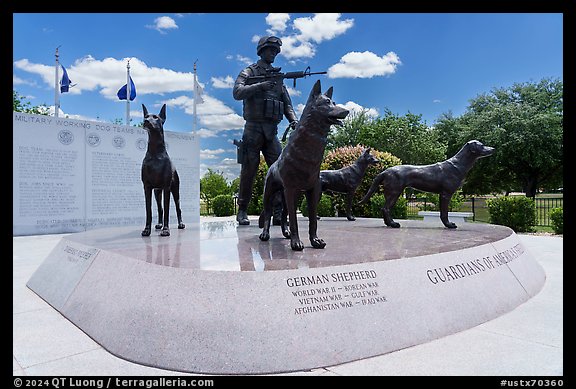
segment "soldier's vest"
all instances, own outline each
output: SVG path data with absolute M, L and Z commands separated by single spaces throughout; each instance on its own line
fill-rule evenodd
M 284 105 L 282 98 L 283 88 L 280 81 L 276 88 L 264 91 L 259 91 L 249 98 L 245 99 L 243 102 L 243 116 L 246 121 L 269 121 L 278 123 L 283 119 Z M 252 64 L 248 68 L 251 72 L 250 76 L 266 75 L 266 70 L 256 64 Z

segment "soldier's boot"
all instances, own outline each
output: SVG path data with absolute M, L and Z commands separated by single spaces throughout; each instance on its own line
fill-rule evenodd
M 250 223 L 250 219 L 249 221 L 246 209 L 239 209 L 236 219 L 240 226 L 241 225 L 249 225 Z

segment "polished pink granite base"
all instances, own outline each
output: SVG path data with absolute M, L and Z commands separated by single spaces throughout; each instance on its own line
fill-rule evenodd
M 241 226 L 233 220 L 204 222 L 199 226 L 180 230 L 172 228 L 170 237 L 160 237 L 156 231 L 149 237 L 141 237 L 139 229 L 134 227 L 124 227 L 94 230 L 70 235 L 70 240 L 149 263 L 166 266 L 204 270 L 250 271 L 295 269 L 304 266 L 311 268 L 399 259 L 459 250 L 500 240 L 513 234 L 512 230 L 506 227 L 491 224 L 467 223 L 460 224 L 457 229 L 447 229 L 440 223 L 425 223 L 421 221 L 409 220 L 402 221 L 402 228 L 389 228 L 379 219 L 360 218 L 353 222 L 340 218 L 322 218 L 318 223 L 318 236 L 326 242 L 325 249 L 313 249 L 308 239 L 308 218 L 300 218 L 299 224 L 300 236 L 305 245 L 304 251 L 293 251 L 290 247 L 290 240 L 283 237 L 279 226 L 271 227 L 271 239 L 263 243 L 258 237 L 261 230 L 254 221 L 249 226 Z
M 173 228 L 171 237 L 141 237 L 139 227 L 123 227 L 94 230 L 65 236 L 30 279 L 26 285 L 107 350 L 117 356 L 141 364 L 186 372 L 224 374 L 263 374 L 319 368 L 391 352 L 473 327 L 510 311 L 539 292 L 546 280 L 543 270 L 508 227 L 471 223 L 459 224 L 457 229 L 447 229 L 438 223 L 405 220 L 399 229 L 387 228 L 380 219 L 357 219 L 354 223 L 340 218 L 324 218 L 318 222 L 318 234 L 327 244 L 325 249 L 312 249 L 307 238 L 307 218 L 300 218 L 299 225 L 305 247 L 301 252 L 291 251 L 289 240 L 282 237 L 279 227 L 272 227 L 270 241 L 262 242 L 257 238 L 260 230 L 256 225 L 238 226 L 233 221 L 207 222 L 181 230 Z

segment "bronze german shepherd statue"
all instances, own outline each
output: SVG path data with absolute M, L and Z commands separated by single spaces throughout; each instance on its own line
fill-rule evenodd
M 370 148 L 366 148 L 362 153 L 358 159 L 351 165 L 337 170 L 324 170 L 320 171 L 321 190 L 325 192 L 327 191 L 346 194 L 346 212 L 347 220 L 354 222 L 355 218 L 352 213 L 352 204 L 355 193 L 362 180 L 369 165 L 378 163 L 379 160 L 370 154 Z
M 304 245 L 299 236 L 296 211 L 300 193 L 305 191 L 309 213 L 309 238 L 313 248 L 324 248 L 326 243 L 317 236 L 317 207 L 321 193 L 321 188 L 319 174 L 329 131 L 331 125 L 339 125 L 348 114 L 348 110 L 338 106 L 332 101 L 333 88 L 331 87 L 322 95 L 319 79 L 313 86 L 300 120 L 296 128 L 291 134 L 285 147 L 277 160 L 270 167 L 266 175 L 263 199 L 264 208 L 259 219 L 259 227 L 263 229 L 259 237 L 263 242 L 270 239 L 269 229 L 272 212 L 272 199 L 275 193 L 282 191 L 283 195 L 283 209 L 281 227 L 284 236 L 291 239 L 291 249 L 298 251 L 303 250 Z M 289 216 L 289 229 L 287 222 L 287 216 Z
M 146 209 L 146 222 L 145 227 L 141 234 L 143 236 L 148 236 L 151 234 L 152 212 L 152 193 L 153 189 L 157 204 L 159 221 L 155 228 L 161 229 L 160 236 L 170 236 L 169 223 L 170 193 L 173 196 L 177 214 L 179 229 L 184 229 L 186 225 L 182 221 L 179 192 L 179 187 L 180 183 L 178 174 L 175 167 L 168 156 L 164 139 L 164 134 L 163 125 L 166 119 L 166 104 L 163 105 L 159 114 L 149 114 L 146 107 L 142 104 L 144 117 L 143 126 L 148 133 L 148 142 L 147 151 L 142 163 L 141 176 L 144 188 Z M 162 208 L 162 196 L 164 205 Z
M 390 227 L 397 228 L 401 226 L 391 218 L 391 210 L 406 187 L 411 187 L 418 190 L 438 194 L 440 198 L 440 218 L 446 228 L 457 228 L 456 224 L 448 220 L 449 203 L 453 195 L 462 185 L 466 175 L 478 159 L 488 156 L 494 152 L 494 148 L 486 146 L 477 140 L 471 140 L 460 149 L 457 154 L 445 161 L 429 165 L 416 166 L 412 165 L 401 165 L 390 167 L 376 176 L 370 188 L 363 198 L 359 203 L 363 205 L 377 190 L 379 185 L 383 185 L 385 203 L 382 209 L 385 224 Z

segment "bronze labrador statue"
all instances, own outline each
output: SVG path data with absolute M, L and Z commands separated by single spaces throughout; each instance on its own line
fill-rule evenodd
M 337 170 L 324 170 L 320 171 L 321 189 L 323 193 L 327 191 L 346 194 L 346 212 L 347 220 L 354 222 L 355 218 L 352 213 L 352 206 L 353 198 L 357 188 L 361 182 L 369 165 L 378 163 L 379 160 L 370 154 L 370 148 L 367 148 L 353 164 Z
M 449 204 L 452 196 L 462 185 L 466 175 L 478 159 L 493 154 L 494 148 L 486 146 L 477 140 L 471 140 L 460 149 L 457 154 L 445 161 L 429 165 L 416 166 L 412 165 L 401 165 L 390 167 L 376 176 L 369 190 L 359 204 L 365 203 L 377 190 L 379 185 L 383 185 L 385 203 L 382 209 L 385 224 L 390 227 L 397 228 L 401 226 L 391 218 L 391 210 L 398 198 L 406 187 L 411 187 L 418 190 L 439 194 L 440 198 L 440 218 L 446 228 L 457 228 L 456 224 L 449 221 L 448 216 Z
M 274 194 L 280 191 L 283 195 L 283 210 L 281 220 L 281 227 L 284 237 L 291 239 L 291 250 L 301 251 L 305 247 L 299 237 L 296 211 L 300 193 L 305 191 L 309 213 L 309 238 L 313 248 L 324 248 L 326 243 L 317 236 L 317 207 L 321 193 L 319 174 L 329 131 L 331 125 L 338 125 L 348 114 L 348 110 L 338 106 L 332 101 L 332 86 L 322 95 L 319 79 L 313 87 L 309 96 L 300 121 L 290 136 L 286 145 L 279 157 L 270 167 L 266 175 L 263 199 L 264 208 L 259 218 L 259 227 L 263 229 L 259 237 L 263 242 L 270 239 L 269 231 L 272 214 L 272 201 Z M 287 222 L 287 215 L 289 215 L 289 229 Z
M 148 142 L 147 151 L 142 163 L 141 176 L 144 188 L 146 209 L 146 222 L 145 227 L 141 234 L 143 236 L 149 236 L 151 233 L 152 213 L 151 209 L 152 205 L 152 191 L 154 191 L 158 209 L 158 224 L 154 227 L 157 229 L 162 229 L 160 236 L 170 236 L 169 223 L 170 193 L 173 196 L 177 214 L 178 222 L 178 229 L 186 228 L 182 220 L 179 193 L 179 177 L 175 167 L 168 156 L 164 139 L 163 125 L 166 119 L 166 104 L 163 105 L 159 114 L 149 114 L 146 107 L 142 103 L 144 119 L 143 126 L 148 133 Z M 164 205 L 162 208 L 162 196 Z

